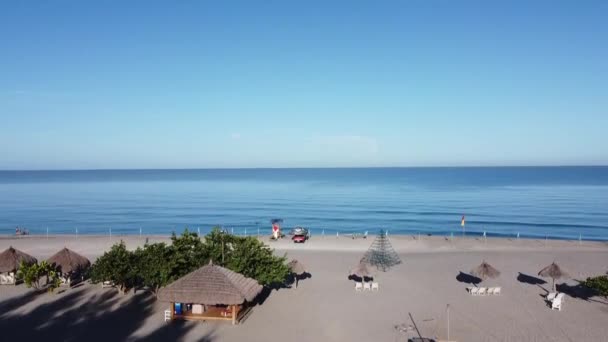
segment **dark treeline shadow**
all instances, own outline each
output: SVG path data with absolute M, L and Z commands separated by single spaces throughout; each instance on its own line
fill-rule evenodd
M 34 291 L 29 291 L 23 295 L 5 300 L 0 303 L 0 330 L 3 341 L 98 341 L 102 342 L 115 341 L 179 341 L 196 326 L 197 322 L 174 322 L 163 324 L 157 329 L 143 336 L 131 336 L 139 329 L 150 316 L 156 316 L 160 323 L 163 319 L 162 312 L 155 311 L 155 300 L 152 294 L 144 292 L 133 294 L 122 295 L 111 289 L 105 292 L 92 295 L 85 292 L 90 289 L 87 285 L 80 288 L 68 291 L 62 294 L 41 294 Z M 41 295 L 54 296 L 50 301 L 40 303 L 31 310 L 23 313 L 16 312 L 18 308 Z M 210 342 L 217 339 L 213 330 L 198 338 L 199 342 Z M 84 296 L 89 296 L 83 304 Z
M 596 299 L 591 298 L 598 295 L 594 290 L 587 287 L 581 284 L 579 280 L 575 280 L 579 283 L 576 285 L 569 285 L 564 283 L 556 285 L 556 290 L 565 294 L 573 298 L 581 299 L 587 301 L 591 301 L 600 303 L 604 304 L 608 304 L 608 302 L 603 301 Z

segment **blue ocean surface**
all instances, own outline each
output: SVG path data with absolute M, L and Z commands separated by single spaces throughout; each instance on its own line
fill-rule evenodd
M 165 234 L 182 231 L 186 227 L 206 233 L 214 226 L 220 225 L 241 235 L 270 234 L 270 218 L 283 218 L 287 227 L 301 225 L 311 229 L 313 236 L 323 234 L 375 232 L 382 228 L 393 234 L 419 234 L 447 235 L 463 233 L 460 223 L 462 215 L 466 216 L 466 233 L 513 237 L 518 233 L 523 237 L 608 240 L 608 167 L 497 167 L 461 168 L 376 168 L 142 170 L 44 171 L 0 171 L 0 234 L 14 234 L 16 226 L 23 227 L 35 234 L 83 234 L 140 234 Z

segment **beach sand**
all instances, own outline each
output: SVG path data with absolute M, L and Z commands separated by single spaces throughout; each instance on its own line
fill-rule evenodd
M 288 258 L 296 258 L 306 265 L 312 277 L 301 281 L 297 289 L 289 288 L 273 291 L 238 327 L 223 323 L 177 322 L 169 324 L 163 322 L 163 312 L 169 306 L 142 292 L 121 295 L 114 289 L 88 284 L 56 294 L 38 294 L 22 285 L 0 287 L 0 335 L 3 340 L 39 341 L 123 341 L 128 340 L 241 341 L 403 341 L 416 336 L 416 331 L 398 332 L 394 325 L 411 326 L 410 313 L 423 336 L 447 339 L 446 305 L 450 304 L 450 339 L 454 341 L 608 341 L 608 304 L 604 298 L 590 297 L 571 279 L 560 289 L 567 294 L 561 311 L 551 310 L 542 298 L 552 284 L 550 279 L 543 285 L 528 284 L 520 273 L 534 277 L 541 268 L 555 261 L 575 279 L 583 279 L 588 276 L 606 274 L 608 258 L 608 244 L 601 242 L 576 241 L 455 238 L 451 241 L 444 238 L 423 236 L 420 241 L 411 236 L 390 236 L 391 242 L 404 263 L 384 273 L 378 273 L 376 278 L 380 285 L 379 292 L 355 293 L 353 282 L 347 279 L 348 271 L 355 266 L 373 240 L 330 236 L 314 236 L 304 245 L 295 245 L 286 240 L 268 243 L 280 254 L 287 253 Z M 146 238 L 137 236 L 55 236 L 48 237 L 0 237 L 0 251 L 12 245 L 42 260 L 65 246 L 94 260 L 121 238 L 131 249 L 144 244 Z M 502 286 L 501 296 L 472 297 L 465 290 L 470 285 L 457 280 L 460 271 L 467 273 L 484 260 L 502 272 L 499 278 L 483 282 L 481 286 Z M 149 242 L 169 241 L 168 237 L 150 236 Z

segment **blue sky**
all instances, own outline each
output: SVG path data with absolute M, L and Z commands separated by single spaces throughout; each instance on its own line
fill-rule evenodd
M 181 2 L 65 1 L 15 1 L 0 3 L 0 169 L 274 167 L 528 165 L 608 164 L 608 1 L 387 1 L 185 1 Z

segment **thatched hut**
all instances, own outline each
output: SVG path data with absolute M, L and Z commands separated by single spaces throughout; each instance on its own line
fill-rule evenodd
M 248 313 L 248 304 L 254 300 L 263 288 L 257 281 L 222 267 L 210 263 L 177 280 L 159 291 L 158 299 L 171 303 L 170 319 L 199 320 L 227 320 L 235 324 Z
M 73 279 L 83 279 L 84 274 L 91 264 L 87 258 L 67 248 L 64 248 L 49 258 L 47 262 L 57 268 L 61 275 L 62 283 L 70 285 Z
M 22 262 L 26 264 L 33 264 L 37 262 L 37 259 L 30 255 L 16 249 L 11 246 L 0 254 L 0 284 L 4 285 L 7 284 L 13 285 L 16 284 L 16 274 Z

